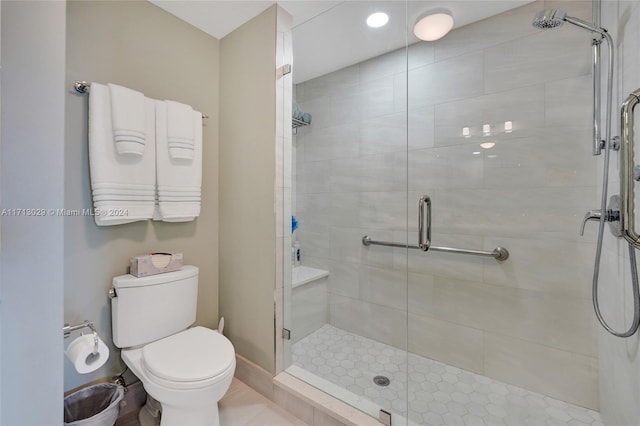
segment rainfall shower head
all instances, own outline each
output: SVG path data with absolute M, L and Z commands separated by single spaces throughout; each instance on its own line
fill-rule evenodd
M 549 9 L 538 12 L 535 16 L 532 25 L 537 28 L 542 29 L 548 29 L 555 28 L 561 26 L 565 22 L 566 14 L 563 10 L 555 9 Z
M 562 25 L 566 22 L 570 23 L 578 27 L 588 31 L 597 33 L 604 37 L 605 37 L 606 30 L 590 23 L 567 15 L 565 11 L 560 9 L 549 9 L 538 12 L 535 16 L 532 23 L 533 26 L 540 29 L 549 29 L 556 28 Z

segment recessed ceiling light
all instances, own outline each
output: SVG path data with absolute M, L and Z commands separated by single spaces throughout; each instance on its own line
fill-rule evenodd
M 417 20 L 414 26 L 414 33 L 420 40 L 429 41 L 434 41 L 443 37 L 452 29 L 454 22 L 451 12 L 445 9 L 439 9 L 427 13 Z
M 376 12 L 368 16 L 366 22 L 368 26 L 374 28 L 378 28 L 383 26 L 387 24 L 389 20 L 389 16 L 386 13 L 382 12 Z

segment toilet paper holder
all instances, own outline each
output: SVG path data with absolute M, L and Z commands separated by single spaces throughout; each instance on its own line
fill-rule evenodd
M 85 320 L 83 323 L 71 326 L 66 322 L 63 327 L 64 338 L 70 337 L 71 332 L 79 330 L 85 328 L 90 328 L 93 334 L 94 345 L 94 349 L 93 353 L 95 356 L 98 352 L 98 336 L 97 331 L 92 321 Z

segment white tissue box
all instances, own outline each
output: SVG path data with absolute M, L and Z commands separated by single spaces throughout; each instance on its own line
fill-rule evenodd
M 180 270 L 183 265 L 183 253 L 152 253 L 143 255 L 135 256 L 130 258 L 130 274 L 138 278 L 153 275 Z

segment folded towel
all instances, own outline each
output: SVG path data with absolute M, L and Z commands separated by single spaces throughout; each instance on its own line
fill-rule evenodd
M 159 185 L 157 187 L 159 192 L 179 192 L 177 193 L 186 192 L 200 192 L 202 187 L 198 186 L 191 186 L 185 185 L 181 186 Z
M 92 193 L 93 197 L 100 196 L 139 196 L 143 197 L 148 196 L 154 196 L 156 195 L 155 191 L 148 191 L 126 190 L 108 190 L 93 190 Z
M 93 197 L 94 202 L 117 201 L 155 201 L 156 197 L 155 195 L 119 195 L 115 194 L 99 195 L 94 194 Z
M 194 139 L 193 116 L 193 110 L 191 106 L 177 102 L 165 100 L 167 111 L 167 140 L 169 152 L 172 159 L 192 160 L 194 156 Z
M 159 204 L 160 215 L 163 221 L 168 222 L 180 222 L 191 221 L 200 215 L 201 202 L 160 202 Z
M 145 151 L 146 138 L 145 123 L 145 98 L 143 94 L 137 91 L 113 84 L 108 84 L 109 91 L 111 99 L 111 111 L 114 139 L 117 151 L 121 155 L 129 155 L 142 156 Z
M 200 213 L 200 199 L 202 180 L 202 114 L 197 111 L 191 111 L 191 126 L 193 134 L 193 156 L 192 161 L 186 161 L 175 157 L 169 152 L 168 131 L 168 113 L 167 102 L 156 101 L 156 158 L 157 168 L 156 177 L 158 192 L 158 204 L 156 218 L 169 222 L 194 220 Z
M 198 196 L 188 197 L 172 197 L 166 196 L 164 197 L 159 197 L 158 200 L 160 202 L 176 203 L 179 202 L 195 202 L 200 203 L 202 197 Z
M 100 226 L 121 224 L 152 218 L 155 202 L 147 198 L 155 192 L 155 143 L 144 143 L 144 155 L 120 155 L 114 140 L 110 89 L 105 85 L 93 82 L 89 100 L 89 149 L 91 185 L 95 196 L 107 196 L 95 201 L 94 206 L 101 209 L 101 214 L 95 216 L 96 223 Z M 154 100 L 144 99 L 144 137 L 150 141 L 155 139 L 155 127 Z M 136 201 L 121 198 L 131 195 L 139 195 L 146 196 L 144 200 Z
M 109 182 L 105 181 L 97 182 L 92 182 L 92 189 L 96 190 L 99 189 L 111 189 L 134 190 L 140 190 L 145 191 L 150 189 L 154 191 L 156 190 L 155 179 L 152 184 L 144 183 L 131 183 Z M 155 156 L 155 149 L 152 154 Z M 152 162 L 155 164 L 155 161 Z
M 199 196 L 201 195 L 201 191 L 168 191 L 158 190 L 157 194 L 161 197 L 164 196 Z

